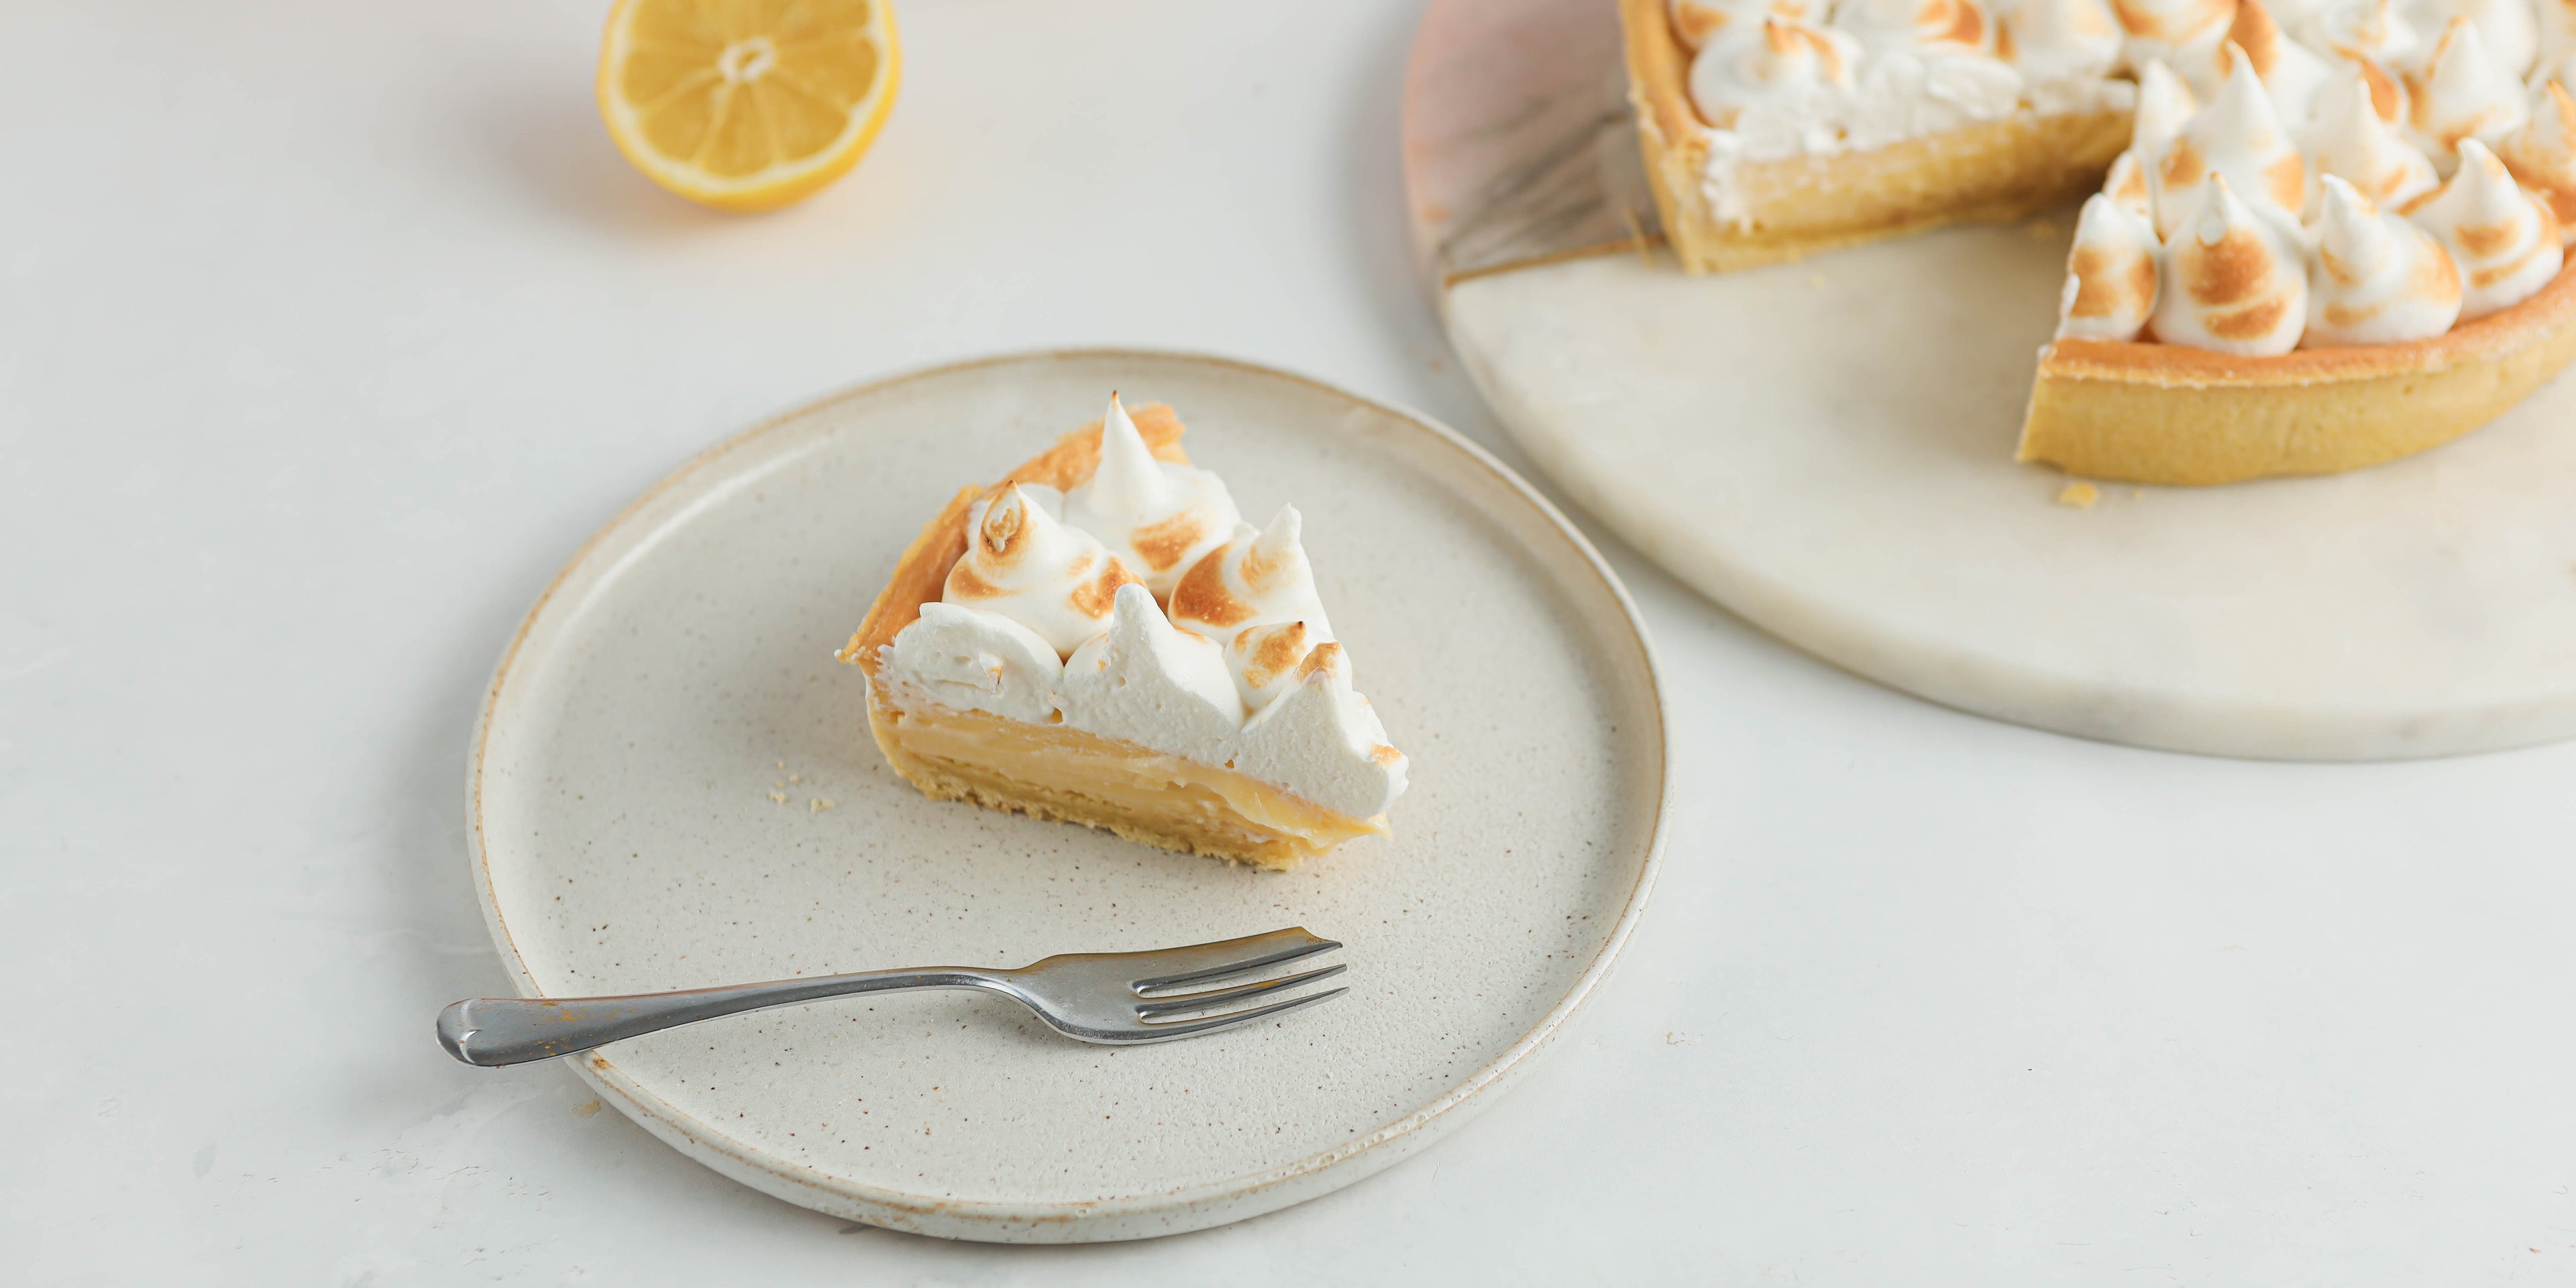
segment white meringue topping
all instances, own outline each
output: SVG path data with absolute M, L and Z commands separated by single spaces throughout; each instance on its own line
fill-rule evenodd
M 2215 98 L 2187 123 L 2151 173 L 2158 233 L 2170 244 L 2180 226 L 2204 206 L 2203 188 L 2223 175 L 2239 199 L 2272 206 L 2288 215 L 2305 204 L 2305 163 L 2281 125 L 2271 100 L 2247 61 L 2240 59 Z
M 1158 596 L 1166 596 L 1194 561 L 1225 541 L 1241 518 L 1223 482 L 1212 472 L 1155 458 L 1114 392 L 1104 419 L 1099 464 L 1092 478 L 1065 493 L 1064 520 L 1094 535 Z
M 2308 264 L 2308 312 L 2302 348 L 2402 343 L 2446 333 L 2460 314 L 2463 295 L 2461 276 L 2451 257 L 2426 230 L 2392 213 L 2382 213 L 2346 179 L 2330 176 L 2323 183 L 2322 210 Z
M 2126 54 L 2130 66 L 2139 68 L 2159 60 L 2191 79 L 2193 91 L 2204 96 L 2214 93 L 2220 81 L 2219 70 L 2210 60 L 2223 42 L 2234 15 L 2234 0 L 2112 0 L 2113 9 L 2126 35 Z
M 2084 205 L 2068 260 L 2068 274 L 2062 294 L 2057 338 L 2123 341 L 2136 340 L 2154 312 L 2159 286 L 2159 247 L 2150 221 L 2104 194 L 2095 194 Z
M 1998 50 L 2026 77 L 2034 81 L 2100 76 L 2117 64 L 2122 46 L 2122 33 L 2105 0 L 2020 0 L 2014 8 L 1998 15 Z
M 2540 79 L 2566 79 L 2571 68 L 2576 66 L 2576 0 L 2534 0 L 2537 23 L 2537 50 L 2535 76 Z
M 1775 15 L 1794 20 L 1803 20 L 1810 12 L 1809 0 L 1670 0 L 1669 9 L 1673 30 L 1687 49 L 1697 51 L 1721 36 L 1755 27 L 1767 16 Z
M 1999 119 L 2018 110 L 2024 85 L 2020 73 L 2000 59 L 1953 45 L 1934 44 L 1915 49 L 1884 45 L 1864 59 L 1846 117 L 1850 130 L 1861 137 L 1883 139 L 1918 137 L 1976 120 Z
M 2223 80 L 2233 69 L 2235 59 L 2246 59 L 2272 100 L 2279 119 L 2295 130 L 2309 121 L 2312 102 L 2330 75 L 2329 64 L 2315 53 L 2286 36 L 2261 0 L 2240 0 L 2226 40 L 2214 55 L 2213 75 Z
M 2521 80 L 2489 54 L 2480 28 L 2464 17 L 2454 17 L 2446 27 L 2425 70 L 2408 79 L 2411 139 L 2445 169 L 2457 158 L 2460 141 L 2472 138 L 2491 144 L 2523 125 L 2529 111 Z
M 1297 678 L 1300 666 L 1318 646 L 1333 643 L 1328 632 L 1301 620 L 1257 624 L 1241 630 L 1225 647 L 1225 657 L 1239 695 L 1247 707 L 1256 710 L 1269 704 Z
M 1117 587 L 1137 579 L 1089 533 L 1062 523 L 1042 501 L 1053 499 L 1053 490 L 1012 484 L 993 497 L 977 501 L 968 512 L 967 551 L 950 570 L 942 597 L 945 601 L 998 614 L 1029 628 L 1062 656 L 1104 628 Z
M 1336 638 L 1312 581 L 1312 572 L 1301 543 L 1301 517 L 1293 506 L 1283 506 L 1267 528 L 1258 532 L 1241 525 L 1230 542 L 1195 564 L 1171 598 L 1173 620 L 1225 645 L 1227 663 L 1246 706 L 1257 708 L 1269 701 L 1309 650 Z
M 1965 54 L 1985 53 L 1993 47 L 1994 31 L 1979 0 L 1836 0 L 1832 12 L 1832 24 L 1857 36 L 1866 48 Z
M 2307 315 L 2305 258 L 2295 225 L 2273 205 L 2239 200 L 2223 175 L 2214 175 L 2198 188 L 2198 206 L 2166 242 L 2163 270 L 2151 323 L 2160 340 L 2241 356 L 2268 356 L 2290 352 L 2299 340 Z
M 885 666 L 905 676 L 933 700 L 954 708 L 985 711 L 1023 722 L 1043 723 L 1052 719 L 1062 667 L 1061 656 L 1048 641 L 1029 628 L 1002 615 L 935 600 L 922 605 L 919 619 L 898 634 L 889 647 Z
M 2547 78 L 2550 83 L 2555 83 L 2572 93 L 2576 93 L 2576 51 L 2570 51 L 2559 61 L 2555 63 Z
M 2478 27 L 2484 47 L 2497 64 L 2518 80 L 2533 70 L 2538 48 L 2537 16 L 2533 0 L 2416 0 L 2413 17 L 2426 30 L 2443 30 L 2452 21 L 2465 19 Z
M 1300 666 L 1293 686 L 1250 719 L 1244 727 L 1235 767 L 1258 778 L 1304 784 L 1298 794 L 1357 819 L 1382 813 L 1407 787 L 1408 760 L 1387 743 L 1384 727 L 1366 698 L 1353 691 L 1347 660 L 1338 642 L 1319 645 Z
M 1230 541 L 1195 564 L 1171 597 L 1173 618 L 1180 624 L 1224 643 L 1251 624 L 1305 620 L 1316 632 L 1315 642 L 1333 639 L 1302 543 L 1302 517 L 1293 506 L 1283 506 L 1266 528 L 1257 532 L 1248 525 L 1238 525 Z
M 2316 121 L 2302 139 L 2310 167 L 2310 194 L 2307 209 L 2319 210 L 2326 176 L 2335 176 L 2352 184 L 2370 203 L 2392 209 L 2440 184 L 2433 162 L 2387 124 L 2375 109 L 2363 65 L 2350 62 L 2318 97 Z
M 2149 61 L 2140 69 L 2137 103 L 2133 119 L 2131 149 L 2150 170 L 2168 145 L 2198 110 L 2198 103 L 2188 84 L 2162 61 Z
M 2121 153 L 2112 163 L 2100 194 L 2107 197 L 2124 209 L 2148 221 L 2150 234 L 2152 235 L 2152 194 L 2146 171 L 2139 163 L 2137 150 L 2132 148 Z
M 2383 67 L 2411 63 L 2421 46 L 2421 34 L 2395 7 L 2391 0 L 2336 0 L 2316 10 L 2300 28 L 2301 40 L 2319 51 L 2351 59 L 2367 59 Z
M 2557 275 L 2563 263 L 2562 239 L 2550 209 L 2518 186 L 2503 163 L 2483 144 L 2470 138 L 2461 142 L 2461 166 L 2443 187 L 2408 211 L 2410 217 L 2437 238 L 2458 264 L 2465 283 L 2460 319 L 2465 322 L 2509 307 L 2533 295 Z
M 1834 123 L 1851 87 L 1861 48 L 1851 36 L 1831 28 L 1815 27 L 1772 16 L 1757 29 L 1715 41 L 1696 55 L 1690 70 L 1690 93 L 1703 119 L 1721 129 L 1738 129 L 1747 110 L 1771 108 L 1766 117 L 1797 123 L 1792 129 L 1820 148 L 1830 141 Z
M 1210 763 L 1225 760 L 1245 715 L 1219 646 L 1201 635 L 1173 626 L 1143 586 L 1131 583 L 1119 590 L 1108 628 L 1082 644 L 1066 662 L 1060 686 L 1064 723 L 1086 731 Z
M 2556 82 L 2543 82 L 2534 96 L 2530 120 L 2495 148 L 2497 155 L 2526 190 L 2546 204 L 2560 224 L 2562 244 L 2576 244 L 2576 97 Z

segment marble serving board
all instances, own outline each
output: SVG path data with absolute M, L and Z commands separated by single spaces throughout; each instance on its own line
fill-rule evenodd
M 1456 348 L 1510 432 L 1557 484 L 1621 536 L 1701 592 L 1797 646 L 1872 679 L 1963 710 L 2084 737 L 2207 754 L 2334 761 L 2444 755 L 2555 741 L 2576 732 L 2576 383 L 2563 378 L 2496 423 L 2438 451 L 2355 474 L 2196 490 L 2103 484 L 2089 508 L 2060 502 L 2067 476 L 2011 460 L 2037 351 L 2051 330 L 2073 211 L 2007 226 L 1966 226 L 1738 275 L 1692 279 L 1661 249 L 1625 103 L 1616 14 L 1607 0 L 1434 0 L 1410 64 L 1404 144 L 1416 247 Z

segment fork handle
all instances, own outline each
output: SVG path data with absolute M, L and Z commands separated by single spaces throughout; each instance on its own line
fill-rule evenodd
M 651 994 L 585 998 L 476 998 L 450 1004 L 437 1017 L 437 1036 L 442 1047 L 458 1061 L 482 1067 L 506 1066 L 583 1052 L 608 1043 L 718 1017 L 839 996 L 909 989 L 977 989 L 1013 995 L 999 973 L 953 967 L 860 973 Z

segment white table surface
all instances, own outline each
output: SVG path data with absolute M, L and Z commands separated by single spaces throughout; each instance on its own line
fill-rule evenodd
M 0 1279 L 13 1284 L 1786 1282 L 1811 1285 L 2564 1283 L 2576 1278 L 2575 746 L 2415 765 L 2229 763 L 2084 743 L 1951 713 L 1846 676 L 1758 634 L 1612 546 L 1663 650 L 1684 793 L 1656 906 L 1608 992 L 1522 1089 L 1419 1160 L 1310 1205 L 1228 1229 L 1146 1244 L 1055 1250 L 961 1246 L 846 1225 L 743 1190 L 661 1147 L 551 1066 L 485 1073 L 451 1064 L 430 1041 L 439 1004 L 505 987 L 465 880 L 460 796 L 465 734 L 498 647 L 555 567 L 630 496 L 713 438 L 829 387 L 942 359 L 1064 342 L 1189 346 L 1276 363 L 1427 410 L 1511 455 L 1455 365 L 1408 265 L 1393 131 L 1412 4 L 917 2 L 904 11 L 908 79 L 890 130 L 851 181 L 781 216 L 725 218 L 660 195 L 609 149 L 588 98 L 599 3 L 135 5 L 23 0 L 0 13 L 0 965 L 14 1001 L 0 1055 Z

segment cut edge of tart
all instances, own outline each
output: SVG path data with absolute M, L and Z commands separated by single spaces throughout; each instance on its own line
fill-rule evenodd
M 2576 265 L 2571 265 L 2531 298 L 2428 339 L 2398 344 L 2306 349 L 2254 358 L 2156 342 L 2059 339 L 2043 347 L 2017 454 L 2020 461 L 2049 463 L 2075 476 L 2145 484 L 2195 486 L 2240 482 L 2268 476 L 2340 473 L 2393 460 L 2455 440 L 2509 411 L 2576 357 Z
M 1355 836 L 1385 834 L 1384 814 L 1354 819 L 1237 769 L 1073 727 L 1059 713 L 1046 725 L 946 704 L 891 682 L 884 673 L 886 649 L 941 596 L 951 571 L 968 552 L 970 514 L 977 503 L 1014 485 L 1041 485 L 1068 492 L 1092 478 L 1100 463 L 1104 420 L 1094 420 L 1018 467 L 992 487 L 965 486 L 922 528 L 837 659 L 859 666 L 869 677 L 868 710 L 871 732 L 892 769 L 930 797 L 1102 829 L 1143 844 L 1284 871 Z M 1148 404 L 1128 412 L 1155 460 L 1188 465 L 1179 441 L 1185 428 L 1167 404 Z M 1392 747 L 1375 747 L 1380 764 L 1402 760 Z M 1326 642 L 1313 652 L 1338 655 L 1340 646 Z
M 1646 168 L 1668 243 L 1690 273 L 1725 272 L 1778 263 L 1956 222 L 2014 220 L 2086 194 L 2130 140 L 2133 113 L 2124 106 L 2048 114 L 2026 106 L 2013 114 L 1871 148 L 1735 162 L 1731 182 L 1740 211 L 1720 211 L 1708 191 L 1709 131 L 1692 104 L 1687 85 L 1689 54 L 1671 29 L 1666 0 L 1620 0 L 1629 83 Z

